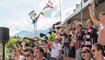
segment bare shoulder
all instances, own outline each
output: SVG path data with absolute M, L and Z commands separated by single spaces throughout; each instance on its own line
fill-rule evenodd
M 102 31 L 105 32 L 105 26 Z
M 99 21 L 98 20 L 96 24 L 99 26 L 103 23 Z
M 105 26 L 104 26 L 101 31 L 102 34 L 105 34 Z

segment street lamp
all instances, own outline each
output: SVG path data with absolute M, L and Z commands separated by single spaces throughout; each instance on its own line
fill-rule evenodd
M 36 14 L 34 10 L 33 10 L 28 14 L 32 20 L 36 20 Z M 36 35 L 37 31 L 37 27 L 35 22 L 34 27 L 34 35 Z

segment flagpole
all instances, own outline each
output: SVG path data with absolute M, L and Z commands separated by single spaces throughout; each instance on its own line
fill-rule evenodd
M 36 23 L 36 38 L 37 36 L 37 21 Z
M 61 13 L 62 15 L 61 4 L 61 0 L 59 0 L 59 4 L 60 12 L 60 24 L 61 26 L 62 17 Z
M 81 1 L 81 25 L 82 23 L 83 16 L 82 7 L 82 2 L 83 4 L 82 0 Z
M 96 1 L 92 0 L 91 1 L 92 4 L 90 4 L 94 7 L 92 8 L 93 10 L 93 14 L 95 17 L 95 3 L 94 2 Z M 93 39 L 92 41 L 92 46 L 93 44 Z
M 93 13 L 95 17 L 95 3 L 94 2 L 96 1 L 93 0 L 93 5 L 92 3 L 93 7 Z
M 34 23 L 34 38 L 35 36 L 37 33 L 36 34 L 37 30 L 37 23 Z M 34 16 L 34 20 L 36 21 L 36 16 Z
M 35 28 L 36 24 L 34 24 L 34 37 L 36 33 L 35 32 Z

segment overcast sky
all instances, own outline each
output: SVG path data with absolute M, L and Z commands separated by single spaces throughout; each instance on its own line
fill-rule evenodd
M 29 31 L 33 31 L 33 26 L 32 21 L 28 15 L 32 10 L 36 10 L 35 11 L 38 15 L 40 11 L 42 11 L 43 7 L 45 6 L 48 1 L 49 0 L 0 0 L 0 27 L 8 27 L 10 30 L 10 35 L 14 35 L 14 34 L 19 32 L 23 30 Z M 40 30 L 44 30 L 51 26 L 53 26 L 51 25 L 58 21 L 60 21 L 59 18 L 59 12 L 60 14 L 59 9 L 59 0 L 51 0 L 52 3 L 54 7 L 53 9 L 49 8 L 45 9 L 43 12 L 44 12 L 46 16 L 45 17 L 41 15 L 37 23 L 38 28 L 36 29 Z M 63 22 L 65 18 L 70 15 L 75 7 L 76 2 L 77 3 L 80 3 L 80 0 L 63 0 L 61 1 L 62 11 L 62 20 Z

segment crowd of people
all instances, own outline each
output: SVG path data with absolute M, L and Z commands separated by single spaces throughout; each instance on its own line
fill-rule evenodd
M 52 32 L 56 35 L 56 36 L 53 41 L 49 40 L 46 36 L 46 40 L 41 40 L 43 41 L 39 42 L 38 41 L 34 43 L 33 41 L 28 47 L 24 42 L 25 38 L 23 40 L 21 46 L 17 43 L 17 46 L 20 46 L 20 48 L 16 48 L 16 47 L 13 48 L 14 52 L 15 53 L 11 54 L 11 58 L 10 60 L 68 60 L 66 59 L 66 57 L 72 58 L 71 59 L 67 59 L 69 60 L 105 60 L 105 50 L 104 52 L 105 48 L 105 37 L 104 39 L 105 35 L 105 13 L 103 12 L 102 11 L 99 15 L 99 19 L 98 17 L 99 20 L 97 20 L 93 14 L 92 7 L 93 6 L 89 6 L 89 10 L 91 19 L 87 19 L 86 23 L 85 21 L 85 28 L 86 26 L 85 30 L 84 28 L 80 22 L 76 22 L 75 25 L 77 26 L 70 28 L 69 27 L 66 29 L 55 27 Z M 95 24 L 100 27 L 97 30 L 94 25 Z

